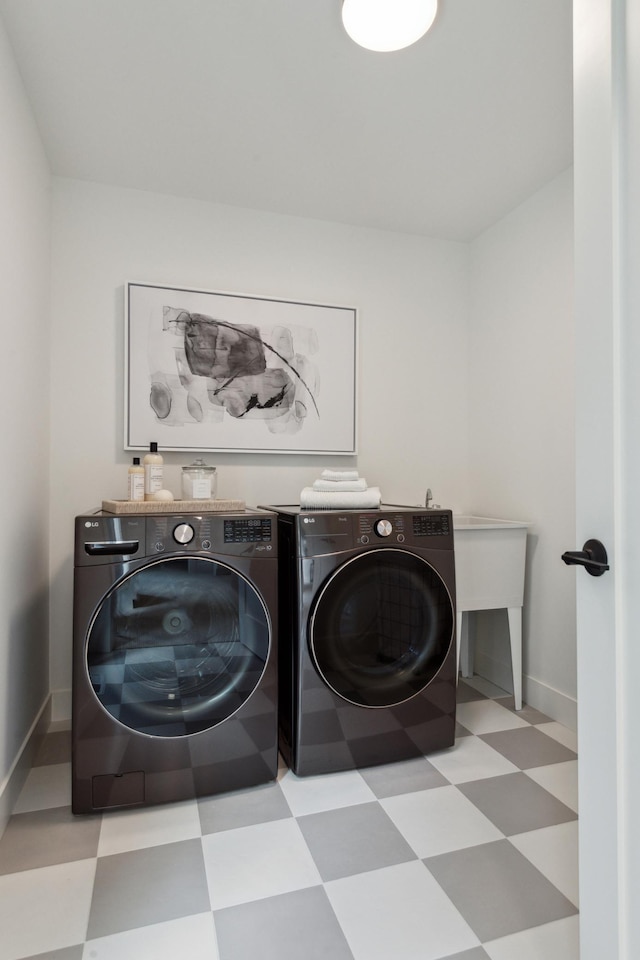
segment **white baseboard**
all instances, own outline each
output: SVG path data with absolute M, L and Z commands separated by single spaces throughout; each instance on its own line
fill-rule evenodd
M 577 731 L 577 700 L 570 696 L 530 676 L 523 675 L 523 701 L 573 731 Z M 477 650 L 474 659 L 474 672 L 507 691 L 513 692 L 511 664 L 491 658 Z
M 0 785 L 0 836 L 2 836 L 22 788 L 31 769 L 35 755 L 43 737 L 49 726 L 51 719 L 51 710 L 52 698 L 48 695 L 23 742 L 6 776 Z
M 66 721 L 70 721 L 72 713 L 72 691 L 67 689 L 52 691 L 51 696 L 52 707 L 51 710 L 51 722 Z
M 528 704 L 575 732 L 577 731 L 577 699 L 568 695 L 530 676 L 523 676 L 523 697 Z

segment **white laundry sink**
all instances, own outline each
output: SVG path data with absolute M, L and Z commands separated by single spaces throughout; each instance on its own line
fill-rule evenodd
M 459 611 L 504 608 L 522 606 L 524 589 L 524 568 L 527 528 L 527 522 L 473 516 L 453 516 L 456 569 L 457 606 Z
M 503 529 L 528 527 L 528 523 L 517 521 L 468 515 L 453 515 L 454 530 L 461 529 L 465 529 L 469 527 L 487 529 Z
M 471 676 L 473 672 L 472 652 L 468 628 L 468 617 L 463 615 L 472 611 L 507 608 L 508 614 L 516 709 L 520 709 L 522 702 L 521 650 L 522 642 L 522 610 L 524 594 L 526 543 L 528 522 L 465 515 L 453 516 L 455 556 L 458 649 L 458 662 L 462 661 L 462 676 Z

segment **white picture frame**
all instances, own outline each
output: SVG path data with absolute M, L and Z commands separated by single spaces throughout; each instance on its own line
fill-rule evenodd
M 178 451 L 346 455 L 357 454 L 357 310 L 351 307 L 127 281 L 125 291 L 125 450 L 146 450 L 152 440 L 164 451 Z

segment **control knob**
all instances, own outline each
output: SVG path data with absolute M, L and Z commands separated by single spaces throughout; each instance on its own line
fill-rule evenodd
M 380 537 L 387 537 L 391 535 L 393 529 L 392 524 L 388 519 L 382 519 L 375 522 L 374 527 L 375 533 Z
M 174 529 L 173 534 L 174 540 L 181 545 L 188 545 L 193 539 L 195 535 L 195 531 L 191 525 L 187 523 L 181 523 Z

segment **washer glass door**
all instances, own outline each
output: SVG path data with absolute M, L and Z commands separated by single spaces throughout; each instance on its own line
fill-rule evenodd
M 248 580 L 225 564 L 207 558 L 177 557 L 154 561 L 119 581 L 101 602 L 89 627 L 86 650 L 87 666 L 93 689 L 103 707 L 122 724 L 136 731 L 154 736 L 175 737 L 196 733 L 224 721 L 242 706 L 260 683 L 268 659 L 271 633 L 269 618 L 261 598 Z
M 331 689 L 347 701 L 364 707 L 388 707 L 404 702 L 417 694 L 429 684 L 443 664 L 454 637 L 454 610 L 451 596 L 438 572 L 424 558 L 396 549 L 381 549 L 358 555 L 340 566 L 325 582 L 319 593 L 309 621 L 309 644 L 317 670 Z

